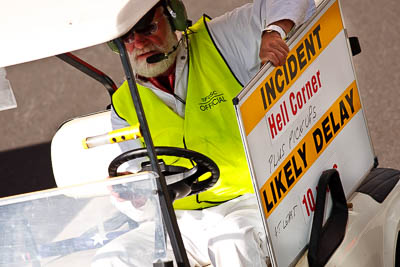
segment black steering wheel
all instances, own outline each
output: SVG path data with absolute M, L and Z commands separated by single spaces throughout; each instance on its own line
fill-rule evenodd
M 220 173 L 218 166 L 208 157 L 200 153 L 186 149 L 174 147 L 155 147 L 155 151 L 158 156 L 172 156 L 186 159 L 191 161 L 193 165 L 191 169 L 182 166 L 166 165 L 163 160 L 159 160 L 159 163 L 161 171 L 165 177 L 169 192 L 170 192 L 173 200 L 202 192 L 212 187 L 218 181 Z M 139 149 L 131 150 L 124 153 L 115 158 L 110 164 L 108 170 L 110 178 L 118 176 L 117 168 L 124 163 L 131 160 L 148 156 L 147 148 L 141 148 Z M 141 171 L 150 171 L 152 170 L 150 162 L 143 162 Z M 197 179 L 206 173 L 210 173 L 209 177 L 200 181 Z

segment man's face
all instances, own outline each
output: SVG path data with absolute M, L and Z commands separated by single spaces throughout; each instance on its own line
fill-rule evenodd
M 175 62 L 176 56 L 176 51 L 168 56 L 168 58 L 158 62 L 149 64 L 146 60 L 149 56 L 161 53 L 167 53 L 173 50 L 173 48 L 178 42 L 177 37 L 172 30 L 167 18 L 163 13 L 163 7 L 159 7 L 156 11 L 153 19 L 147 30 L 134 32 L 133 36 L 131 36 L 124 41 L 126 48 L 128 52 L 132 67 L 137 74 L 146 77 L 155 77 L 160 75 L 167 71 L 171 65 Z

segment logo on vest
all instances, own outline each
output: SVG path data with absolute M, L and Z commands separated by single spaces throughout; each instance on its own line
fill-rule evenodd
M 223 94 L 216 91 L 212 91 L 208 96 L 204 97 L 201 98 L 202 103 L 199 103 L 201 112 L 202 111 L 205 111 L 210 110 L 214 107 L 223 102 L 227 102 L 226 101 Z

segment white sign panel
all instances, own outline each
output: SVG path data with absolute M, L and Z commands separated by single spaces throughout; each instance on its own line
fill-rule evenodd
M 283 67 L 267 68 L 257 75 L 238 97 L 236 109 L 254 184 L 264 217 L 264 222 L 270 245 L 271 259 L 274 265 L 281 266 L 291 265 L 305 248 L 309 239 L 316 196 L 316 187 L 321 173 L 327 169 L 335 168 L 339 171 L 346 197 L 352 193 L 374 164 L 374 154 L 365 121 L 351 59 L 351 55 L 341 16 L 339 2 L 330 1 L 321 8 L 316 16 L 301 32 L 290 45 L 291 50 Z

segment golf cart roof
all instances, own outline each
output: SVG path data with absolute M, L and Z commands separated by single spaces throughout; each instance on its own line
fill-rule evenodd
M 103 43 L 118 37 L 125 33 L 149 10 L 156 4 L 158 0 L 88 0 L 84 1 L 76 0 L 61 1 L 45 0 L 16 0 L 7 2 L 0 10 L 0 30 L 2 37 L 0 44 L 0 68 L 68 52 Z

